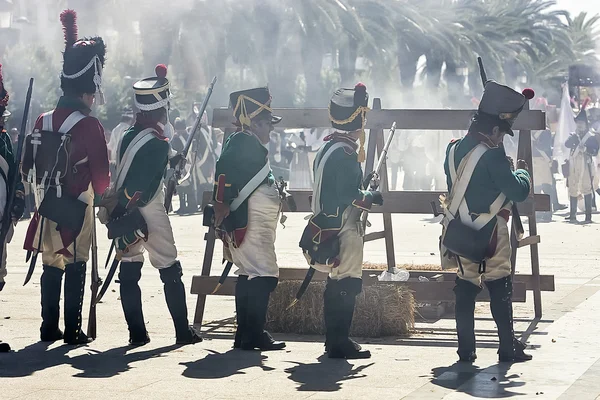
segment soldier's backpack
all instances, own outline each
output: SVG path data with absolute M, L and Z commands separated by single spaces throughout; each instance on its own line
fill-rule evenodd
M 87 157 L 72 166 L 70 157 L 71 149 L 71 129 L 86 116 L 78 111 L 71 113 L 57 130 L 54 129 L 52 119 L 53 111 L 42 115 L 42 130 L 37 129 L 26 136 L 25 146 L 22 161 L 22 173 L 27 182 L 36 185 L 43 196 L 38 211 L 42 216 L 57 223 L 58 226 L 77 231 L 82 227 L 87 207 L 86 203 L 64 193 L 62 189 L 66 177 L 76 172 L 77 165 L 87 162 Z
M 41 187 L 45 190 L 51 187 L 56 188 L 57 196 L 61 198 L 62 188 L 66 176 L 71 173 L 71 169 L 77 166 L 70 166 L 71 138 L 71 129 L 86 116 L 77 110 L 69 115 L 58 129 L 54 129 L 52 121 L 53 111 L 42 114 L 42 130 L 37 129 L 26 136 L 22 162 L 22 174 L 28 182 Z M 85 162 L 83 159 L 80 163 Z

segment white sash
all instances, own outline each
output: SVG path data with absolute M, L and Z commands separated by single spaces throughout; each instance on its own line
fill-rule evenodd
M 475 169 L 479 161 L 489 148 L 486 145 L 479 143 L 468 155 L 464 157 L 460 164 L 458 174 L 455 164 L 455 149 L 457 145 L 451 147 L 448 161 L 453 187 L 451 192 L 450 203 L 445 212 L 445 226 L 455 217 L 458 210 L 461 217 L 461 223 L 476 230 L 480 230 L 496 216 L 501 209 L 507 197 L 501 192 L 490 206 L 490 213 L 481 213 L 473 220 L 465 198 L 465 194 Z
M 118 154 L 120 154 L 122 139 L 120 142 L 118 147 L 116 173 L 116 179 L 113 181 L 114 185 L 116 191 L 121 187 L 136 154 L 139 150 L 142 147 L 153 138 L 152 132 L 154 131 L 151 127 L 143 130 L 131 141 L 120 160 L 119 159 Z
M 260 185 L 269 174 L 271 170 L 269 161 L 267 160 L 266 164 L 258 172 L 242 189 L 238 194 L 238 196 L 234 199 L 230 205 L 230 211 L 236 211 L 239 207 Z
M 573 151 L 572 156 L 574 158 L 576 158 L 579 154 L 585 147 L 585 144 L 592 134 L 590 131 L 588 131 L 585 136 L 581 139 L 579 143 Z
M 318 215 L 321 211 L 321 204 L 320 199 L 323 174 L 326 163 L 328 159 L 333 153 L 336 150 L 343 147 L 352 148 L 349 144 L 342 142 L 337 142 L 327 149 L 327 151 L 324 151 L 325 146 L 320 149 L 314 161 L 317 166 L 314 177 L 314 187 L 311 208 L 313 212 L 313 215 Z

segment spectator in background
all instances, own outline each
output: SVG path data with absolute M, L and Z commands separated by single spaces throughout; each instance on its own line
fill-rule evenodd
M 115 167 L 117 158 L 118 157 L 117 153 L 118 147 L 125 131 L 133 124 L 133 112 L 131 108 L 124 108 L 122 114 L 121 120 L 117 126 L 113 129 L 110 135 L 110 139 L 108 142 L 109 159 L 111 164 L 111 173 L 114 172 Z

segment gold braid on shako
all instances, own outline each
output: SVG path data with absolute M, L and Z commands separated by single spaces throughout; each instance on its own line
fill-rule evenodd
M 272 108 L 270 107 L 270 103 L 271 99 L 265 104 L 262 103 L 248 96 L 241 94 L 237 99 L 236 105 L 233 111 L 234 117 L 239 110 L 241 114 L 237 118 L 242 126 L 250 127 L 251 123 L 251 119 L 255 117 L 264 111 L 272 112 Z M 248 115 L 246 108 L 246 101 L 253 103 L 258 106 L 258 109 Z
M 360 143 L 360 147 L 357 159 L 360 163 L 364 162 L 366 158 L 365 150 L 364 147 L 366 139 L 365 129 L 366 121 L 366 115 L 370 108 L 365 106 L 361 106 L 356 109 L 351 116 L 346 119 L 342 120 L 338 120 L 332 117 L 331 112 L 331 103 L 328 108 L 329 118 L 331 122 L 337 125 L 345 125 L 350 123 L 354 121 L 357 117 L 362 116 L 362 123 L 361 130 L 359 138 Z

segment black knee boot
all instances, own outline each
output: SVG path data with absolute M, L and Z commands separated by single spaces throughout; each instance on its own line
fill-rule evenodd
M 51 342 L 63 339 L 63 334 L 59 327 L 60 305 L 60 297 L 62 285 L 62 279 L 64 271 L 55 267 L 44 265 L 41 280 L 41 308 L 42 324 L 40 330 L 40 339 L 44 342 Z
M 328 352 L 329 358 L 358 359 L 363 359 L 372 357 L 370 351 L 363 351 L 359 344 L 349 338 L 353 315 L 356 302 L 356 297 L 362 290 L 362 279 L 358 278 L 346 278 L 336 282 L 329 280 L 328 285 L 333 284 L 332 289 L 331 302 L 329 310 L 333 319 L 331 322 L 333 331 L 329 333 Z
M 475 302 L 477 296 L 483 289 L 470 282 L 457 277 L 454 289 L 455 297 L 455 317 L 458 340 L 458 348 L 457 352 L 460 361 L 467 362 L 473 362 L 477 358 L 476 353 L 476 344 L 474 320 Z
M 91 341 L 82 330 L 82 311 L 84 295 L 84 291 L 86 276 L 86 263 L 82 262 L 68 264 L 65 268 L 65 281 L 64 312 L 65 325 L 64 342 L 71 345 L 86 344 Z
M 590 194 L 584 196 L 585 211 L 585 223 L 591 223 L 592 221 L 592 208 L 593 198 L 592 194 Z
M 501 362 L 514 362 L 527 361 L 533 358 L 524 352 L 526 345 L 518 340 L 514 335 L 513 324 L 512 295 L 512 276 L 507 277 L 491 281 L 487 281 L 486 284 L 490 293 L 490 302 L 491 312 L 498 329 L 499 345 L 498 355 Z
M 240 275 L 237 279 L 235 291 L 235 299 L 236 315 L 237 327 L 234 342 L 234 348 L 241 348 L 242 342 L 247 330 L 247 318 L 248 297 L 247 282 L 248 276 Z
M 242 350 L 252 350 L 257 349 L 262 351 L 275 350 L 280 350 L 286 347 L 286 343 L 275 341 L 269 333 L 265 329 L 270 294 L 276 287 L 278 282 L 278 278 L 272 277 L 256 277 L 247 281 L 248 301 L 246 324 L 246 330 L 242 338 Z
M 568 217 L 567 218 L 569 222 L 577 222 L 577 218 L 576 217 L 577 213 L 578 201 L 577 197 L 570 197 L 570 213 Z
M 142 262 L 121 262 L 119 275 L 121 303 L 127 323 L 129 331 L 129 343 L 134 346 L 140 346 L 151 342 L 145 326 L 145 321 L 143 316 L 142 305 L 141 290 L 138 283 L 141 278 L 141 271 L 143 264 Z
M 159 270 L 162 282 L 164 283 L 164 289 L 166 302 L 173 321 L 176 333 L 176 344 L 194 344 L 202 341 L 202 337 L 193 327 L 189 326 L 188 319 L 188 314 L 184 284 L 181 279 L 182 275 L 182 269 L 180 263 L 176 262 L 171 266 L 167 268 Z

